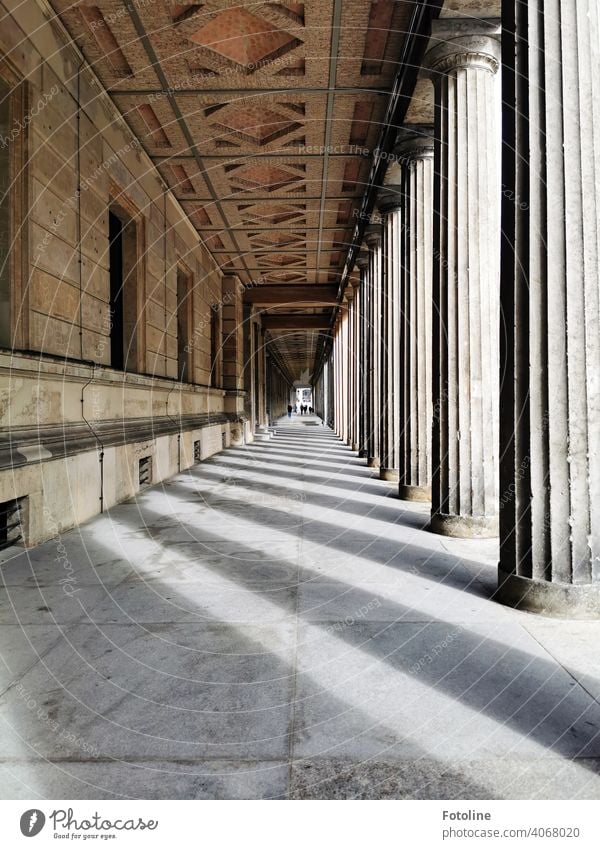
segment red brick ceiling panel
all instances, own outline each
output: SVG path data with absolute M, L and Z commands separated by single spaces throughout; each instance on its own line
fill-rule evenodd
M 357 2 L 343 3 L 340 49 L 336 82 L 338 86 L 359 85 L 388 89 L 392 84 L 405 35 L 415 4 L 414 0 L 373 0 L 373 2 Z
M 302 4 L 267 3 L 243 4 L 210 0 L 186 15 L 180 11 L 182 4 L 159 2 L 140 6 L 139 14 L 170 85 L 176 90 L 195 88 L 197 79 L 208 81 L 211 87 L 232 89 L 238 87 L 274 85 L 319 85 L 322 75 L 322 57 L 327 55 L 331 33 L 322 24 L 323 20 L 331 20 L 332 0 Z M 300 13 L 292 8 L 302 6 Z
M 163 96 L 149 98 L 138 95 L 134 96 L 115 94 L 114 99 L 116 104 L 132 129 L 144 147 L 150 155 L 161 157 L 170 157 L 178 155 L 190 155 L 189 145 L 178 123 L 168 98 Z
M 196 226 L 202 229 L 206 229 L 220 231 L 224 231 L 226 227 L 224 222 L 215 203 L 197 202 L 182 199 L 180 202 L 182 207 Z
M 257 256 L 261 264 L 267 267 L 297 267 L 305 265 L 305 256 L 286 253 L 284 254 L 261 254 Z
M 364 58 L 361 67 L 361 75 L 381 75 L 383 71 L 387 45 L 391 32 L 393 15 L 397 5 L 395 0 L 377 0 L 377 2 L 372 2 L 369 17 L 368 25 L 365 40 Z
M 275 165 L 265 165 L 257 163 L 246 166 L 237 166 L 230 176 L 231 187 L 236 186 L 243 190 L 252 191 L 256 193 L 270 193 L 280 189 L 287 189 L 291 186 L 300 183 L 304 186 L 303 181 L 304 174 L 295 173 Z
M 140 42 L 123 0 L 99 0 L 95 2 L 74 3 L 70 0 L 53 0 L 54 8 L 91 65 L 105 87 L 112 90 L 138 88 L 154 90 L 160 87 L 157 75 L 149 63 L 146 51 Z
M 146 135 L 148 147 L 153 147 L 170 148 L 171 144 L 167 135 L 162 126 L 155 112 L 150 104 L 140 104 L 137 108 L 147 131 Z
M 193 42 L 204 48 L 210 53 L 215 53 L 232 63 L 236 70 L 246 74 L 251 74 L 259 67 L 268 63 L 290 51 L 300 43 L 297 38 L 261 17 L 251 13 L 241 6 L 220 12 L 187 36 Z
M 304 205 L 300 204 L 264 203 L 257 204 L 245 204 L 238 206 L 238 210 L 242 219 L 246 223 L 267 226 L 293 222 L 296 227 L 298 223 L 304 223 L 306 209 Z
M 295 155 L 302 153 L 318 156 L 323 147 L 324 139 L 324 122 L 326 111 L 326 99 L 324 94 L 308 93 L 301 98 L 291 93 L 254 92 L 250 95 L 243 92 L 229 94 L 226 100 L 220 94 L 176 95 L 176 102 L 193 136 L 204 155 L 231 155 L 233 162 L 236 156 L 289 152 Z
M 374 103 L 362 99 L 355 102 L 350 131 L 350 136 L 349 141 L 351 145 L 357 145 L 364 146 L 368 139 L 374 107 Z
M 83 21 L 98 49 L 99 54 L 104 56 L 108 65 L 117 77 L 133 77 L 133 72 L 109 24 L 99 8 L 95 6 L 80 6 L 79 11 Z
M 382 121 L 385 117 L 386 99 L 370 92 L 363 95 L 348 93 L 337 94 L 335 98 L 332 119 L 332 141 L 340 151 L 350 154 L 368 156 L 377 144 Z
M 216 139 L 221 138 L 228 141 L 240 141 L 261 147 L 284 136 L 294 132 L 301 127 L 300 123 L 289 119 L 286 115 L 264 107 L 260 103 L 242 106 L 234 105 L 228 105 L 219 110 L 217 115 L 210 118 L 210 123 L 214 130 Z
M 265 282 L 280 283 L 289 283 L 289 284 L 302 282 L 306 279 L 306 275 L 302 271 L 280 270 L 276 270 L 266 269 L 260 276 L 260 278 L 265 280 Z
M 198 164 L 194 159 L 171 157 L 167 155 L 167 158 L 158 162 L 158 169 L 164 179 L 179 200 L 197 199 L 207 204 L 213 202 Z
M 329 93 L 334 0 L 241 3 L 237 0 L 178 2 L 174 0 L 97 0 L 75 4 L 70 0 L 50 0 L 167 182 L 221 267 L 234 269 L 245 282 L 262 276 L 279 284 L 338 282 L 370 166 L 370 157 L 359 155 L 374 148 L 414 0 L 342 0 L 335 86 L 351 90 Z M 300 370 L 312 369 L 318 333 L 277 334 L 279 351 Z M 329 108 L 332 123 L 325 127 Z
M 270 231 L 268 232 L 261 232 L 249 235 L 249 239 L 252 244 L 258 248 L 263 247 L 295 247 L 303 245 L 306 236 L 305 232 L 296 233 L 294 232 Z
M 302 201 L 306 198 L 320 198 L 322 174 L 322 161 L 318 159 L 308 160 L 306 164 L 299 162 L 297 158 L 280 157 L 265 158 L 261 157 L 237 160 L 233 162 L 210 162 L 210 174 L 214 187 L 225 206 L 254 198 L 264 200 L 269 198 L 296 201 Z

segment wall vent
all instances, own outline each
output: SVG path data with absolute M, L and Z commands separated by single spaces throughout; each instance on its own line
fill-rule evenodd
M 26 498 L 20 498 L 0 503 L 0 550 L 16 544 L 23 540 L 23 514 Z
M 226 432 L 222 432 L 222 447 L 224 450 L 227 446 L 227 436 Z
M 193 445 L 193 449 L 194 463 L 200 463 L 202 458 L 201 455 L 201 440 L 196 440 Z
M 150 456 L 139 459 L 139 487 L 151 485 L 152 480 L 152 457 Z

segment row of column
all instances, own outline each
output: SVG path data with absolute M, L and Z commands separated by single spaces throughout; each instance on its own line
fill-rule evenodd
M 426 61 L 435 89 L 435 126 L 407 126 L 401 133 L 378 205 L 382 220 L 367 227 L 364 248 L 357 260 L 361 282 L 351 297 L 336 356 L 350 363 L 343 436 L 384 479 L 398 481 L 400 499 L 431 500 L 431 530 L 454 537 L 500 536 L 499 598 L 509 604 L 550 612 L 600 616 L 600 295 L 600 113 L 595 107 L 600 90 L 600 68 L 594 58 L 599 36 L 599 0 L 583 0 L 576 8 L 567 0 L 520 2 L 504 2 L 503 41 L 503 138 L 500 131 L 500 21 L 439 21 Z

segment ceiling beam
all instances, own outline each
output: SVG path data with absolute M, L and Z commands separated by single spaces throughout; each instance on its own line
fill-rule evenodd
M 168 87 L 161 89 L 134 89 L 116 88 L 108 89 L 108 93 L 113 96 L 138 96 L 149 97 L 166 96 L 166 94 L 192 96 L 222 94 L 239 94 L 241 100 L 252 94 L 264 95 L 269 94 L 288 94 L 327 93 L 331 91 L 341 95 L 353 93 L 363 96 L 367 93 L 389 96 L 389 89 L 378 87 L 343 86 L 335 87 L 307 87 L 303 86 L 291 87 L 267 87 L 261 88 L 203 88 L 189 89 Z
M 304 283 L 300 285 L 293 284 L 269 285 L 262 285 L 245 289 L 243 297 L 244 302 L 250 304 L 265 305 L 284 305 L 289 304 L 316 305 L 333 305 L 337 303 L 337 285 L 309 284 Z
M 326 315 L 279 314 L 277 315 L 270 315 L 262 314 L 262 328 L 269 330 L 322 330 L 329 329 L 330 325 L 330 317 Z

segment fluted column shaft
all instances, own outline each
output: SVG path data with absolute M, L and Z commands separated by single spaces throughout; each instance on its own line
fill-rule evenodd
M 353 364 L 352 375 L 353 387 L 351 429 L 351 447 L 353 451 L 358 451 L 359 446 L 360 392 L 360 317 L 361 305 L 360 286 L 355 282 L 353 290 L 354 295 L 352 305 L 353 347 Z
M 499 31 L 499 25 L 480 22 L 479 33 L 466 36 L 462 19 L 456 26 L 447 21 L 436 33 L 441 42 L 425 56 L 435 84 L 435 123 L 433 329 L 432 531 L 453 536 L 495 536 L 498 532 L 498 312 L 499 282 L 499 90 L 495 75 L 499 65 L 500 44 L 492 34 Z
M 381 362 L 380 339 L 381 292 L 382 276 L 382 224 L 371 224 L 367 229 L 365 239 L 368 245 L 369 263 L 368 273 L 369 277 L 368 346 L 367 421 L 367 466 L 378 469 L 380 465 L 380 419 L 381 413 L 380 390 L 380 366 Z
M 359 326 L 360 337 L 359 342 L 359 367 L 358 382 L 359 386 L 358 409 L 359 420 L 358 425 L 358 456 L 363 458 L 367 456 L 367 406 L 368 384 L 368 356 L 369 334 L 368 324 L 369 304 L 369 296 L 368 273 L 369 260 L 367 252 L 361 251 L 358 256 L 357 263 L 360 273 L 359 301 L 360 305 Z
M 349 325 L 347 309 L 342 309 L 340 321 L 340 378 L 341 430 L 340 434 L 341 438 L 344 442 L 348 442 L 348 424 L 349 420 L 348 411 L 348 399 L 350 386 L 349 377 Z
M 346 296 L 348 303 L 348 385 L 347 408 L 348 431 L 347 436 L 347 442 L 351 447 L 355 442 L 354 428 L 355 426 L 355 369 L 356 363 L 355 340 L 355 295 L 353 286 L 349 283 L 346 292 Z
M 432 360 L 432 289 L 433 267 L 433 194 L 434 154 L 433 127 L 415 127 L 401 132 L 396 152 L 402 163 L 403 191 L 403 226 L 401 232 L 402 259 L 400 301 L 400 374 L 399 407 L 401 426 L 400 440 L 399 495 L 404 500 L 429 501 L 431 496 Z
M 600 132 L 600 69 L 598 63 L 600 12 L 599 0 L 532 0 L 527 4 L 514 1 L 504 3 L 503 78 L 505 120 L 503 126 L 504 179 L 502 215 L 501 337 L 500 514 L 501 552 L 498 596 L 502 601 L 534 610 L 571 615 L 600 616 Z
M 399 315 L 400 265 L 399 248 L 400 220 L 400 186 L 386 185 L 379 194 L 378 207 L 383 216 L 380 331 L 380 477 L 385 480 L 398 482 L 400 424 L 398 398 L 400 341 L 399 336 Z

